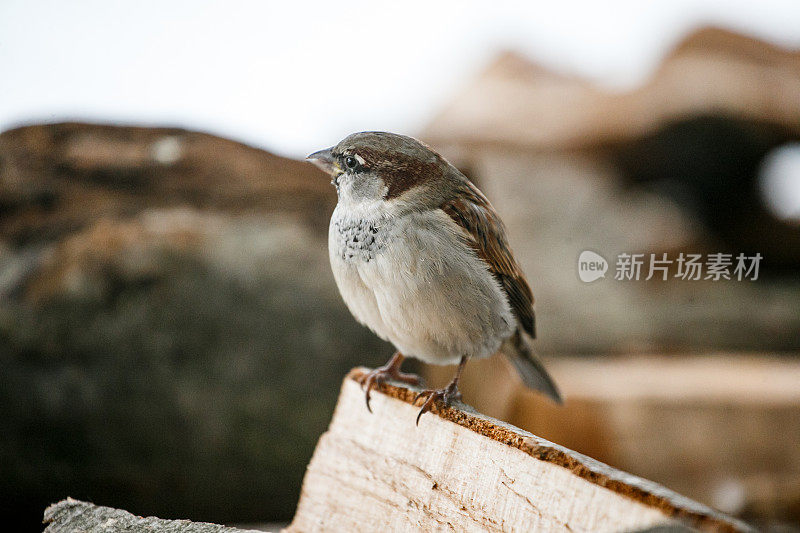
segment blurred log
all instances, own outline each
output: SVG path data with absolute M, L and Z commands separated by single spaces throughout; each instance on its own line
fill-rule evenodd
M 307 224 L 321 235 L 326 235 L 329 217 L 335 205 L 335 197 L 324 174 L 311 165 L 213 135 L 176 128 L 123 126 L 72 122 L 31 125 L 0 132 L 0 231 L 0 242 L 5 240 L 16 245 L 52 242 L 103 219 L 125 219 L 144 211 L 178 206 L 234 215 L 282 214 Z
M 329 267 L 326 226 L 337 200 L 329 178 L 314 166 L 216 136 L 178 129 L 64 123 L 27 126 L 0 133 L 0 421 L 0 514 L 6 531 L 29 531 L 47 505 L 69 494 L 85 499 L 90 497 L 147 515 L 203 518 L 213 522 L 292 519 L 305 469 L 319 437 L 329 423 L 343 374 L 358 363 L 377 364 L 392 349 L 355 321 L 341 300 Z
M 193 522 L 186 520 L 166 520 L 153 517 L 138 517 L 126 511 L 96 505 L 68 498 L 50 506 L 45 510 L 44 521 L 47 525 L 44 533 L 106 533 L 115 531 L 161 533 L 243 533 L 251 530 L 242 530 L 209 523 Z
M 297 513 L 288 531 L 363 531 L 392 530 L 523 531 L 541 529 L 551 531 L 634 531 L 657 527 L 681 525 L 711 531 L 748 531 L 748 526 L 652 482 L 621 472 L 590 458 L 473 411 L 465 405 L 438 409 L 422 417 L 418 427 L 413 424 L 419 408 L 411 405 L 415 391 L 385 384 L 372 400 L 373 415 L 364 406 L 364 393 L 357 382 L 364 370 L 356 369 L 345 380 L 332 423 L 320 440 L 305 477 Z
M 797 74 L 800 63 L 800 53 L 721 28 L 707 27 L 693 32 L 665 57 L 646 82 L 629 91 L 609 91 L 585 79 L 562 74 L 512 52 L 503 54 L 463 91 L 454 95 L 420 136 L 435 145 L 459 143 L 463 145 L 492 144 L 537 150 L 553 150 L 592 146 L 632 139 L 651 132 L 660 125 L 673 119 L 710 112 L 784 125 L 796 132 L 800 113 L 800 78 Z

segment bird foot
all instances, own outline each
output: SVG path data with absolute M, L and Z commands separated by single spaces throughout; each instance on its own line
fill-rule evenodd
M 363 389 L 365 389 L 365 398 L 368 411 L 372 413 L 370 405 L 370 393 L 373 388 L 389 380 L 392 380 L 416 386 L 422 384 L 422 379 L 418 376 L 414 374 L 400 372 L 398 368 L 390 364 L 383 366 L 375 369 L 366 374 L 360 381 Z
M 427 396 L 427 397 L 420 410 L 416 420 L 416 425 L 418 425 L 420 419 L 423 414 L 431 409 L 436 400 L 441 400 L 445 406 L 450 406 L 453 401 L 461 400 L 461 394 L 458 390 L 457 386 L 457 382 L 453 381 L 445 389 L 430 389 L 420 392 L 412 402 L 414 406 L 419 398 Z

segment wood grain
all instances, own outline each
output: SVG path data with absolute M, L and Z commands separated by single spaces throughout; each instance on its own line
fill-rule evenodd
M 461 530 L 465 531 L 634 531 L 665 525 L 683 525 L 709 531 L 750 531 L 748 526 L 652 482 L 627 474 L 502 422 L 484 416 L 463 405 L 439 409 L 422 417 L 418 428 L 413 424 L 418 408 L 410 404 L 416 391 L 384 383 L 373 399 L 373 415 L 367 411 L 358 381 L 365 370 L 357 368 L 345 379 L 332 423 L 321 439 L 306 473 L 298 509 L 289 531 Z

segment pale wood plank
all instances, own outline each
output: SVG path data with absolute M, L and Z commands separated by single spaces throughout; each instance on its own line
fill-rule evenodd
M 748 526 L 646 480 L 628 474 L 501 422 L 479 414 L 462 405 L 423 416 L 418 427 L 413 424 L 418 410 L 409 403 L 415 391 L 387 384 L 374 394 L 372 415 L 365 409 L 364 396 L 356 380 L 364 370 L 354 370 L 344 383 L 334 417 L 328 431 L 322 436 L 308 469 L 296 515 L 288 531 L 445 531 L 634 531 L 664 525 L 684 524 L 710 531 L 748 531 Z

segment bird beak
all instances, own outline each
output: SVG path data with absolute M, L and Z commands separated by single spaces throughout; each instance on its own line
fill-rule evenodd
M 333 157 L 332 148 L 321 150 L 311 154 L 306 157 L 306 161 L 310 162 L 331 176 L 335 176 L 342 173 L 342 170 L 339 166 L 335 158 Z

